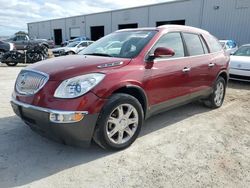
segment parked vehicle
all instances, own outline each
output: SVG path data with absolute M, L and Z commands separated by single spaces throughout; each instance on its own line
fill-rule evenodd
M 70 43 L 65 47 L 63 47 L 52 49 L 53 54 L 55 57 L 65 55 L 72 55 L 77 53 L 88 46 L 94 42 L 92 41 L 77 41 L 79 42 L 74 42 Z
M 233 40 L 221 40 L 219 41 L 222 46 L 227 53 L 229 54 L 233 54 L 238 48 L 238 47 L 237 43 Z
M 27 49 L 27 50 L 22 51 L 14 50 L 7 52 L 2 56 L 2 63 L 6 63 L 9 66 L 15 66 L 19 63 L 34 63 L 45 59 L 48 57 L 47 48 L 42 45 L 37 44 L 37 45 L 28 46 Z
M 54 42 L 53 40 L 39 39 L 30 39 L 28 35 L 26 34 L 16 34 L 15 36 L 11 37 L 12 38 L 5 40 L 8 42 L 14 43 L 17 50 L 27 50 L 27 46 L 28 47 L 32 45 L 36 45 L 38 44 L 42 45 L 47 48 L 54 48 Z
M 138 136 L 144 120 L 155 114 L 195 100 L 202 100 L 207 107 L 218 108 L 223 104 L 228 78 L 228 69 L 229 57 L 224 51 L 218 41 L 206 31 L 192 27 L 173 25 L 166 25 L 154 28 L 120 30 L 104 37 L 83 50 L 78 55 L 56 58 L 32 65 L 22 70 L 17 78 L 11 104 L 15 113 L 22 118 L 24 122 L 37 132 L 48 137 L 67 144 L 81 146 L 89 144 L 92 139 L 103 148 L 118 150 L 126 148 L 133 143 Z M 113 41 L 119 41 L 123 44 L 118 52 L 105 48 Z
M 61 47 L 67 46 L 69 43 L 74 42 L 78 42 L 83 41 L 90 40 L 88 37 L 84 36 L 80 37 L 78 37 L 74 39 L 68 40 L 66 40 L 61 43 Z
M 231 68 L 229 70 L 230 78 L 231 79 L 245 81 L 250 81 L 250 44 L 247 44 L 242 46 L 232 55 L 231 55 L 229 67 Z
M 4 54 L 5 53 L 14 49 L 15 47 L 13 43 L 11 43 L 0 41 L 0 63 L 2 58 L 2 57 Z

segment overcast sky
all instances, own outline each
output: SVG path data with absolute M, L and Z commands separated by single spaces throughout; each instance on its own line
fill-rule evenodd
M 11 35 L 20 30 L 27 31 L 27 23 L 32 22 L 64 17 L 85 14 L 105 11 L 124 8 L 144 5 L 169 1 L 173 0 L 0 0 L 0 36 L 7 36 Z

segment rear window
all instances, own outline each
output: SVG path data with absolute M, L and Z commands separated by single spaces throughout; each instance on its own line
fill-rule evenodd
M 218 40 L 213 36 L 211 35 L 207 35 L 206 37 L 208 45 L 209 45 L 210 52 L 212 53 L 217 52 L 222 50 L 222 47 Z
M 203 44 L 202 46 L 201 40 L 199 36 L 200 35 L 189 33 L 183 33 L 183 36 L 186 43 L 187 49 L 189 53 L 190 57 L 191 56 L 201 55 L 204 54 Z

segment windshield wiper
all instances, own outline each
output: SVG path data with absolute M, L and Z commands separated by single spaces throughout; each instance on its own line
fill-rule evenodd
M 108 54 L 102 53 L 88 53 L 83 55 L 88 55 L 99 56 L 110 57 L 114 57 Z

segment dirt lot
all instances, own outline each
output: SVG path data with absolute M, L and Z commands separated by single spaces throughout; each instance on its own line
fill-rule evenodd
M 9 102 L 15 78 L 22 67 L 8 67 L 1 65 L 0 70 L 0 183 L 0 188 L 17 186 L 30 187 L 86 187 L 90 188 L 105 187 L 218 187 L 250 187 L 250 83 L 230 82 L 228 88 L 224 106 L 217 110 L 210 110 L 197 103 L 187 105 L 150 118 L 142 129 L 140 136 L 130 148 L 120 152 L 112 152 L 104 151 L 94 144 L 89 149 L 82 149 L 61 145 L 40 136 L 30 130 L 12 111 Z

